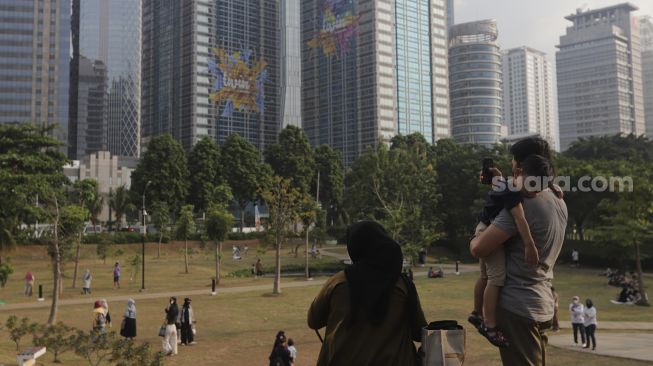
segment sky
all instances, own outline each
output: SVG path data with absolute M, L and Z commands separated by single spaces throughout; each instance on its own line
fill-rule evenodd
M 492 18 L 497 20 L 500 47 L 507 49 L 522 46 L 528 46 L 547 53 L 549 60 L 555 62 L 555 47 L 559 42 L 559 37 L 564 34 L 567 26 L 572 23 L 564 19 L 564 17 L 575 12 L 576 8 L 596 9 L 621 3 L 624 1 L 606 0 L 455 0 L 455 23 L 459 23 Z M 628 1 L 640 9 L 633 15 L 648 15 L 653 16 L 653 0 L 633 0 Z

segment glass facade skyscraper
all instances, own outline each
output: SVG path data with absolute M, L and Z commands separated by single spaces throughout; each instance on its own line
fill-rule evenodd
M 500 49 L 496 42 L 498 33 L 495 20 L 483 20 L 475 22 L 457 24 L 451 27 L 449 35 L 449 68 L 452 134 L 455 141 L 461 143 L 473 143 L 489 146 L 499 142 L 502 136 L 502 69 Z
M 63 142 L 67 142 L 69 100 L 69 78 L 71 43 L 70 33 L 71 21 L 71 0 L 0 0 L 0 76 L 0 123 L 31 122 L 45 125 L 58 124 L 59 128 L 55 130 L 55 136 Z
M 143 5 L 143 75 L 142 96 L 143 144 L 147 143 L 153 136 L 169 133 L 188 150 L 202 138 L 208 136 L 222 142 L 231 132 L 239 134 L 260 149 L 275 141 L 280 127 L 279 106 L 279 2 L 268 0 L 144 0 Z
M 286 0 L 281 2 L 281 14 L 280 18 L 281 22 L 281 33 L 280 37 L 281 49 L 281 98 L 282 128 L 291 125 L 302 127 L 301 112 L 301 85 L 302 81 L 301 74 L 301 41 L 300 0 Z
M 75 151 L 74 157 L 80 159 L 89 154 L 102 150 L 109 150 L 113 155 L 138 157 L 140 152 L 141 104 L 141 25 L 142 11 L 141 0 L 73 0 L 73 34 L 74 44 L 72 70 L 72 81 L 80 77 L 79 84 L 84 83 L 81 79 L 84 68 L 79 62 L 102 63 L 106 74 L 106 99 L 104 108 L 97 108 L 83 112 L 77 111 L 71 114 L 71 150 Z M 74 90 L 71 95 L 76 95 L 78 108 L 85 108 L 87 95 Z M 101 117 L 92 113 L 102 113 Z M 77 71 L 81 75 L 74 75 Z M 72 88 L 76 88 L 74 82 Z
M 653 21 L 650 16 L 640 17 L 641 49 L 642 55 L 641 59 L 642 69 L 643 92 L 646 127 L 646 136 L 653 139 Z

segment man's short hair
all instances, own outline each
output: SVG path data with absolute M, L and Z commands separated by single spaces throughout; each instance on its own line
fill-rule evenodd
M 510 151 L 512 154 L 515 161 L 520 165 L 528 156 L 533 155 L 539 155 L 550 161 L 551 161 L 551 153 L 549 143 L 545 140 L 541 138 L 537 137 L 528 137 L 518 141 L 510 147 Z

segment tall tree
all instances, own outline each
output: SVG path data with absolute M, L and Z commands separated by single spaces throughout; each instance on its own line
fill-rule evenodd
M 282 130 L 279 135 L 278 143 L 270 145 L 264 152 L 265 160 L 272 168 L 275 174 L 291 180 L 294 186 L 304 193 L 308 193 L 312 182 L 315 178 L 316 174 L 315 169 L 315 162 L 313 157 L 312 150 L 307 137 L 302 130 L 298 127 L 290 125 Z
M 84 208 L 87 213 L 92 219 L 94 229 L 95 231 L 95 221 L 92 216 L 98 217 L 98 206 L 100 211 L 101 209 L 102 199 L 99 194 L 97 181 L 92 179 L 83 179 L 75 182 L 72 187 L 74 200 L 80 207 Z M 82 233 L 80 230 L 78 239 L 75 244 L 76 248 L 75 261 L 73 276 L 72 288 L 76 288 L 76 284 L 78 271 L 82 241 L 81 239 Z M 85 217 L 86 221 L 89 217 Z
M 317 197 L 317 188 L 319 187 L 319 200 L 322 206 L 326 210 L 327 216 L 326 221 L 328 225 L 337 220 L 338 213 L 342 211 L 342 206 L 344 187 L 344 169 L 340 152 L 332 148 L 328 145 L 322 145 L 315 148 L 313 153 L 317 171 L 319 172 L 319 186 L 317 181 L 313 184 L 312 191 L 313 197 Z
M 275 276 L 273 288 L 273 293 L 277 294 L 281 293 L 280 281 L 281 275 L 281 247 L 286 238 L 291 230 L 291 226 L 299 219 L 299 214 L 302 195 L 299 190 L 292 185 L 290 180 L 278 176 L 274 176 L 269 187 L 261 192 L 262 197 L 268 207 L 270 216 L 269 223 L 269 230 L 274 235 L 275 247 Z
M 132 172 L 131 181 L 132 202 L 138 207 L 142 206 L 141 197 L 145 191 L 147 202 L 165 202 L 173 212 L 177 212 L 186 200 L 189 184 L 188 179 L 189 175 L 185 155 L 181 145 L 168 134 L 155 137 L 151 140 L 136 169 Z
M 269 170 L 266 166 L 260 163 L 259 154 L 255 147 L 237 134 L 231 134 L 226 140 L 222 148 L 221 155 L 221 159 L 224 175 L 233 195 L 234 199 L 238 205 L 240 210 L 240 231 L 244 226 L 244 215 L 247 204 L 256 200 L 259 188 L 263 185 L 268 178 Z
M 220 169 L 220 151 L 218 146 L 212 138 L 205 137 L 194 146 L 188 155 L 188 163 L 190 187 L 188 198 L 188 202 L 193 205 L 198 212 L 205 212 L 210 204 L 213 200 L 216 187 L 223 184 L 223 180 Z
M 56 126 L 43 127 L 30 124 L 0 124 L 0 201 L 2 205 L 0 212 L 0 264 L 3 255 L 15 246 L 15 238 L 21 224 L 33 224 L 38 220 L 46 219 L 43 205 L 38 204 L 39 200 L 50 195 L 53 190 L 60 190 L 68 181 L 63 172 L 63 167 L 68 161 L 59 149 L 61 142 L 51 137 Z
M 151 221 L 159 233 L 158 245 L 157 250 L 157 258 L 161 258 L 161 243 L 163 238 L 164 230 L 166 230 L 168 225 L 170 221 L 170 212 L 168 207 L 165 202 L 155 202 L 150 205 L 151 216 Z
M 130 202 L 129 191 L 123 184 L 117 188 L 113 194 L 109 203 L 111 207 L 115 214 L 117 224 L 119 229 L 122 225 L 122 219 L 126 214 L 128 212 L 134 209 L 134 204 Z
M 189 237 L 195 233 L 196 227 L 195 222 L 193 216 L 193 212 L 194 208 L 193 205 L 184 205 L 181 210 L 177 219 L 176 226 L 176 230 L 175 230 L 177 239 L 184 240 L 184 253 L 185 273 L 188 274 L 189 272 L 188 253 L 188 241 Z
M 225 210 L 224 206 L 218 205 L 211 205 L 208 209 L 205 227 L 205 231 L 208 238 L 214 242 L 215 246 L 215 274 L 216 284 L 220 284 L 220 276 L 222 253 L 222 244 L 230 231 L 233 224 L 233 217 Z

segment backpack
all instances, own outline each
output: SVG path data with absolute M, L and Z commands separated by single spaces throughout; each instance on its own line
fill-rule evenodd
M 95 318 L 95 327 L 98 328 L 104 328 L 106 324 L 106 318 L 104 314 L 100 312 L 99 314 L 98 312 Z

